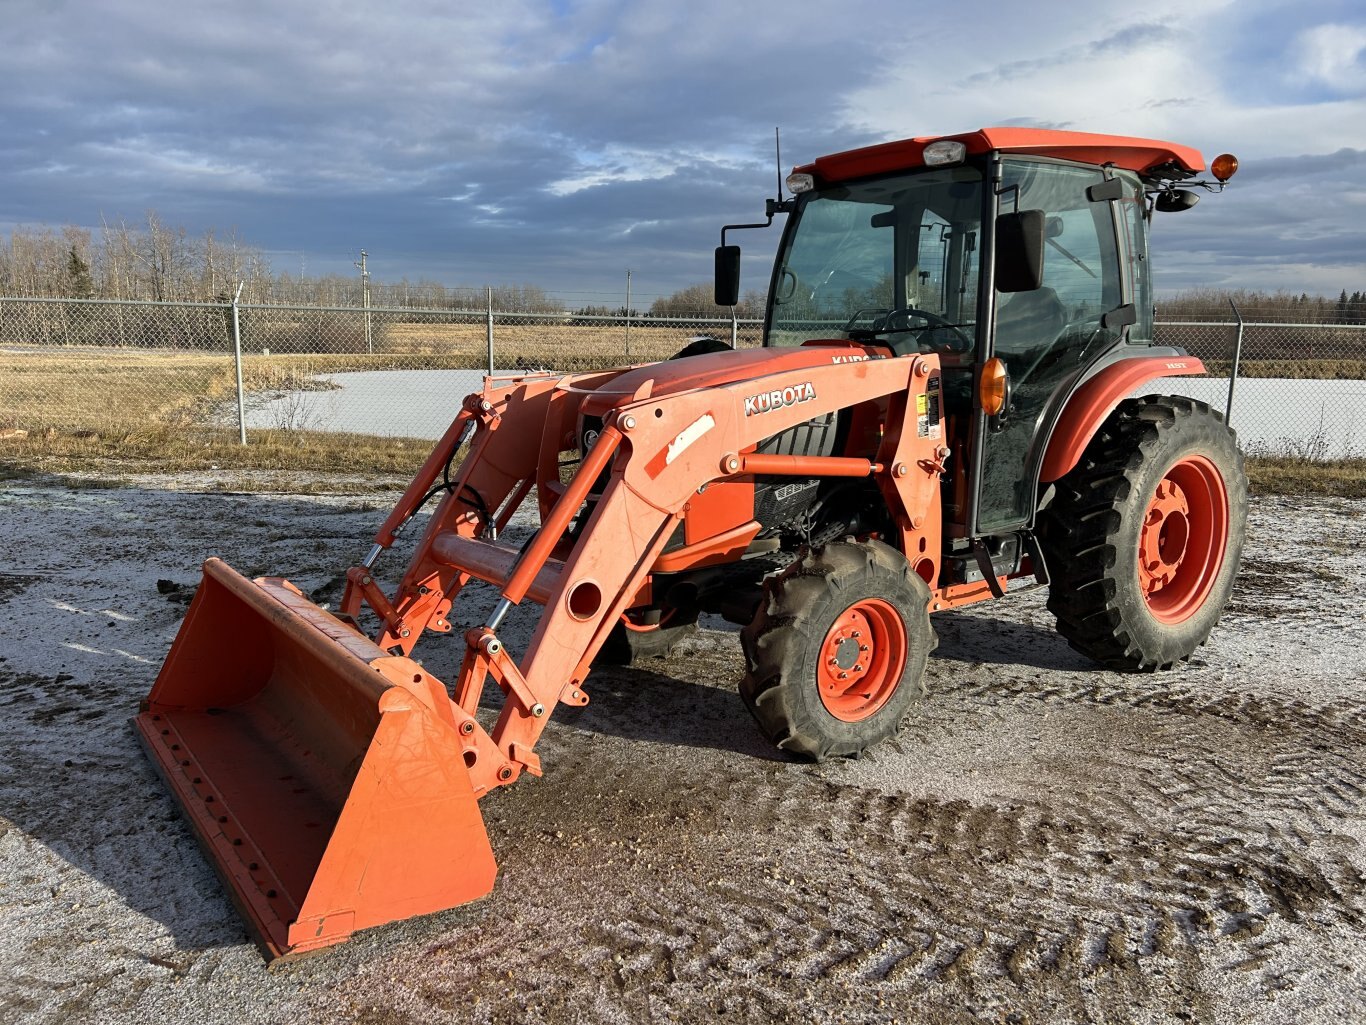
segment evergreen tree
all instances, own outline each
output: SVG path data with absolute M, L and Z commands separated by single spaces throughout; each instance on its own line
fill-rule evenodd
M 87 299 L 94 297 L 95 289 L 89 266 L 73 245 L 68 250 L 67 270 L 69 294 L 72 298 Z

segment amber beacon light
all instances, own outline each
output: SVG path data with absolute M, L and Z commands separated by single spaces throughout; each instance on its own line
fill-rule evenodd
M 979 382 L 979 401 L 984 412 L 989 416 L 999 415 L 1006 407 L 1008 398 L 1008 376 L 1004 362 L 998 357 L 989 360 L 983 365 Z
M 1225 182 L 1235 174 L 1239 167 L 1239 162 L 1235 155 L 1224 153 L 1214 158 L 1210 168 L 1212 175 L 1221 182 Z

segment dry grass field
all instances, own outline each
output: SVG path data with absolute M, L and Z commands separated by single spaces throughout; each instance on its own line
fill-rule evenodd
M 71 346 L 0 349 L 0 462 L 6 476 L 29 471 L 122 474 L 130 467 L 171 471 L 222 468 L 247 470 L 344 472 L 361 475 L 409 474 L 422 462 L 429 444 L 408 439 L 287 428 L 251 429 L 249 446 L 237 445 L 235 368 L 232 354 Z M 250 398 L 326 387 L 317 376 L 354 371 L 479 368 L 487 363 L 486 327 L 482 324 L 383 324 L 376 332 L 377 353 L 246 353 L 243 358 L 243 383 Z M 629 358 L 624 324 L 541 323 L 497 326 L 495 360 L 499 366 L 580 370 L 667 358 L 698 331 L 688 327 L 631 326 Z M 1361 459 L 1307 463 L 1299 458 L 1254 459 L 1248 468 L 1256 488 L 1263 492 L 1366 495 L 1366 467 Z M 1248 377 L 1366 379 L 1366 361 L 1245 361 L 1241 372 Z M 269 486 L 259 479 L 251 487 Z
M 662 326 L 613 323 L 579 325 L 570 323 L 538 322 L 519 325 L 497 324 L 495 336 L 496 356 L 514 365 L 518 360 L 554 367 L 573 367 L 585 364 L 600 366 L 663 360 L 678 351 L 691 337 L 705 332 L 728 339 L 729 325 L 700 322 L 696 325 Z M 479 366 L 486 357 L 486 326 L 481 323 L 392 323 L 385 325 L 377 344 L 387 353 L 469 358 L 471 366 Z M 759 344 L 757 329 L 746 327 L 738 336 L 741 346 Z
M 232 353 L 92 346 L 11 347 L 0 351 L 0 428 L 112 430 L 151 426 L 213 426 L 212 412 L 235 396 L 235 371 Z M 331 351 L 289 352 L 250 350 L 243 355 L 244 386 L 249 393 L 310 388 L 316 375 L 354 371 L 477 368 L 487 365 L 486 327 L 482 324 L 393 323 L 376 326 L 375 353 Z M 495 364 L 505 368 L 538 367 L 567 370 L 591 369 L 666 359 L 698 332 L 686 327 L 630 327 L 629 336 L 622 325 L 535 324 L 497 326 Z

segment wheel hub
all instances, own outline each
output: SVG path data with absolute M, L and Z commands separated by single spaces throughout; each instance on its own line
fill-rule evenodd
M 860 645 L 858 637 L 849 636 L 839 642 L 833 657 L 835 666 L 841 670 L 848 671 L 853 669 L 858 663 L 860 650 L 867 651 L 867 645 Z
M 1140 569 L 1145 578 L 1145 589 L 1151 594 L 1160 590 L 1172 581 L 1185 556 L 1190 535 L 1189 505 L 1181 486 L 1169 479 L 1164 479 L 1158 486 L 1146 514 L 1140 540 Z
M 1140 531 L 1137 558 L 1138 579 L 1150 614 L 1161 623 L 1174 624 L 1190 619 L 1208 597 L 1222 566 L 1229 535 L 1229 503 L 1227 489 L 1217 467 L 1206 456 L 1192 455 L 1173 464 L 1158 484 L 1149 501 Z
M 886 702 L 898 685 L 906 663 L 907 653 L 906 631 L 900 615 L 891 604 L 881 599 L 869 598 L 850 606 L 833 623 L 821 646 L 818 676 L 819 695 L 826 710 L 839 719 L 852 722 L 867 718 Z

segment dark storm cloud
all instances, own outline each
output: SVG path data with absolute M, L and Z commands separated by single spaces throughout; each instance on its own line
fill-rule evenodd
M 232 5 L 124 0 L 118 5 L 11 0 L 2 29 L 10 88 L 0 95 L 0 125 L 7 143 L 0 165 L 0 224 L 137 222 L 149 208 L 195 232 L 233 230 L 291 270 L 300 253 L 310 272 L 348 271 L 356 249 L 368 248 L 377 277 L 433 278 L 467 286 L 523 280 L 554 289 L 614 287 L 629 266 L 641 291 L 666 292 L 707 278 L 721 223 L 755 221 L 775 186 L 771 127 L 783 125 L 784 165 L 887 137 L 885 126 L 863 127 L 848 98 L 909 68 L 905 108 L 918 110 L 930 86 L 944 94 L 998 96 L 992 122 L 1095 128 L 1017 101 L 1018 87 L 1061 63 L 1115 62 L 1183 45 L 1190 32 L 1161 13 L 1084 25 L 1063 6 L 1045 3 L 1003 38 L 983 40 L 979 25 L 995 8 L 970 1 L 953 12 L 898 25 L 884 2 L 853 0 L 833 12 L 805 1 L 755 6 L 709 0 L 670 6 L 621 0 L 513 0 L 495 5 L 332 3 L 322 6 L 245 1 Z M 1240 199 L 1202 226 L 1171 231 L 1178 250 L 1189 239 L 1232 265 L 1274 251 L 1298 256 L 1313 248 L 1361 263 L 1354 232 L 1321 233 L 1349 192 L 1363 188 L 1360 148 L 1320 157 L 1274 157 L 1245 168 Z M 761 286 L 777 232 L 738 235 L 747 250 L 745 288 Z M 1184 84 L 1172 83 L 1138 105 L 1178 108 L 1188 103 Z M 967 69 L 940 60 L 949 45 L 994 50 Z M 1332 186 L 1287 204 L 1282 190 L 1306 175 Z M 979 124 L 941 124 L 942 110 L 926 110 L 926 130 L 963 130 Z
M 163 4 L 131 0 L 92 19 L 72 5 L 22 4 L 9 13 L 7 50 L 14 79 L 25 85 L 0 99 L 0 119 L 10 143 L 0 174 L 0 222 L 99 224 L 102 218 L 138 220 L 149 207 L 193 230 L 235 227 L 244 239 L 273 252 L 307 251 L 317 270 L 362 246 L 391 254 L 390 271 L 420 276 L 433 260 L 477 275 L 494 266 L 506 277 L 542 280 L 548 260 L 582 268 L 661 260 L 709 240 L 724 219 L 752 219 L 774 177 L 768 152 L 770 127 L 800 109 L 800 122 L 832 126 L 806 142 L 864 141 L 867 136 L 838 132 L 832 112 L 841 87 L 863 74 L 828 61 L 831 34 L 775 29 L 757 12 L 746 21 L 728 6 L 669 13 L 625 4 L 508 4 L 477 12 L 408 4 L 402 11 L 349 2 L 314 11 L 261 2 L 167 11 Z M 552 185 L 601 179 L 556 195 Z
M 1278 179 L 1305 179 L 1329 176 L 1340 178 L 1351 177 L 1360 182 L 1360 172 L 1366 168 L 1366 151 L 1348 148 L 1343 148 L 1329 154 L 1288 156 L 1263 159 L 1250 163 L 1239 170 L 1239 180 L 1260 182 Z

